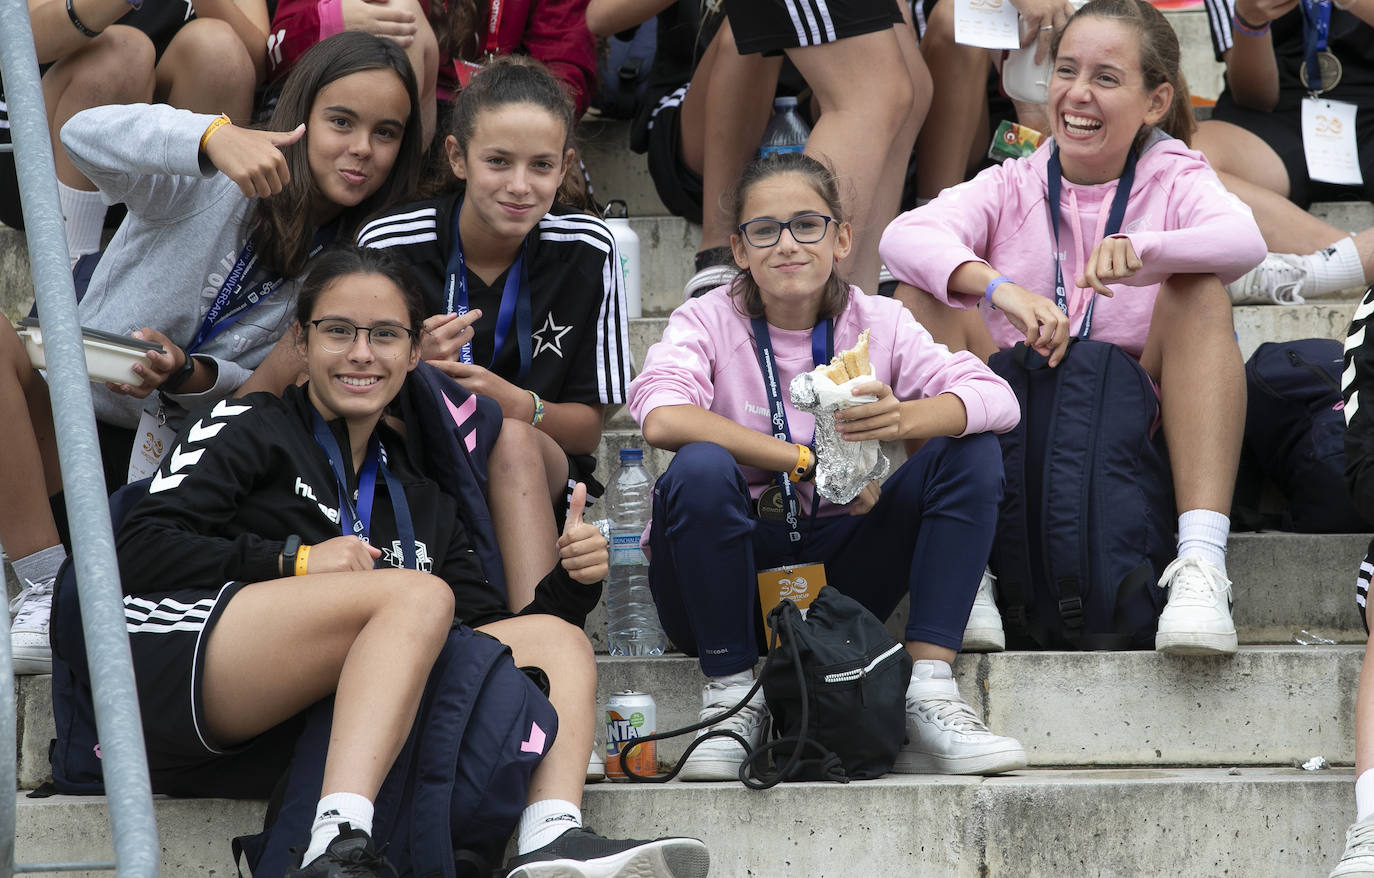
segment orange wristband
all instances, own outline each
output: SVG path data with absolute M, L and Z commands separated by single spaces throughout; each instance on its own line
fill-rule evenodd
M 231 124 L 231 121 L 227 115 L 222 114 L 211 122 L 201 137 L 199 148 L 203 153 L 209 139 L 217 130 L 225 125 Z
M 296 555 L 294 575 L 299 576 L 307 575 L 308 569 L 308 556 L 311 546 L 302 544 L 299 549 Z
M 793 469 L 788 473 L 789 480 L 793 482 L 798 482 L 805 476 L 810 469 L 812 460 L 812 453 L 810 448 L 804 445 L 798 444 L 799 453 L 797 462 Z

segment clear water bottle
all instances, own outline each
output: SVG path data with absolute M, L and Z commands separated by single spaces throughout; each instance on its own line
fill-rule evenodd
M 610 570 L 607 586 L 608 649 L 612 655 L 627 656 L 662 655 L 666 648 L 666 638 L 661 627 L 648 583 L 648 564 L 640 545 L 640 538 L 651 517 L 654 479 L 642 464 L 642 450 L 637 448 L 620 449 L 620 466 L 613 474 L 605 495 L 611 527 Z
M 801 117 L 797 108 L 797 99 L 793 97 L 779 97 L 774 99 L 774 113 L 766 127 L 758 155 L 762 158 L 779 153 L 799 152 L 803 150 L 810 134 L 810 128 Z
M 627 204 L 622 200 L 615 199 L 608 202 L 605 211 L 605 220 L 615 240 L 620 260 L 624 284 L 627 313 L 628 318 L 633 319 L 642 317 L 640 244 L 639 237 L 629 223 Z

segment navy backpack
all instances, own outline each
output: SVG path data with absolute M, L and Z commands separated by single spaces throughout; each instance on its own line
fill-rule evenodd
M 1004 617 L 1008 648 L 1087 649 L 1150 649 L 1166 595 L 1156 582 L 1172 556 L 1175 517 L 1168 458 L 1158 426 L 1159 403 L 1149 376 L 1135 359 L 1111 343 L 1075 338 L 1060 365 L 1050 370 L 1044 359 L 1022 343 L 992 356 L 988 365 L 1011 385 L 1020 405 L 1021 421 L 1001 437 L 1006 485 L 989 566 L 998 577 L 998 602 Z

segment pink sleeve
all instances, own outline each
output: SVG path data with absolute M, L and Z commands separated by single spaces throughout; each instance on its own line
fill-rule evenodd
M 319 14 L 319 29 L 318 40 L 323 40 L 345 30 L 344 26 L 341 0 L 318 0 L 317 7 Z
M 646 354 L 641 371 L 630 385 L 628 403 L 631 415 L 640 425 L 651 410 L 660 406 L 688 404 L 710 409 L 714 396 L 713 376 L 716 357 L 716 349 L 710 329 L 702 318 L 706 309 L 692 306 L 701 300 L 694 300 L 674 311 L 660 341 L 651 346 Z

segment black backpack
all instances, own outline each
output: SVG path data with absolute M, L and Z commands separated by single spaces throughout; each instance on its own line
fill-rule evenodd
M 1152 382 L 1137 361 L 1112 343 L 1072 338 L 1067 355 L 1054 369 L 1022 343 L 992 356 L 988 365 L 1011 385 L 1023 417 L 1014 429 L 999 436 L 1004 456 L 1005 488 L 989 566 L 998 577 L 998 601 L 1006 626 L 1008 648 L 1085 649 L 1150 649 L 1166 595 L 1156 582 L 1174 553 L 1175 512 L 1166 450 L 1158 426 L 1159 406 Z

